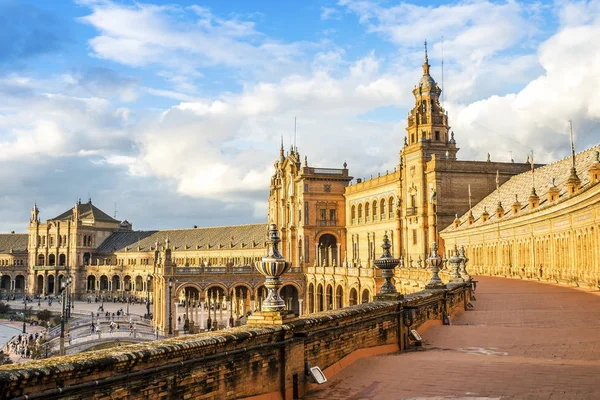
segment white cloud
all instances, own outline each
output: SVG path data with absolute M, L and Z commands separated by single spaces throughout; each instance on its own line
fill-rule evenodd
M 338 13 L 338 9 L 331 7 L 321 7 L 321 14 L 320 16 L 321 20 L 326 20 L 331 19 L 336 17 Z
M 101 33 L 89 41 L 93 55 L 100 58 L 109 59 L 127 65 L 137 67 L 147 67 L 153 65 L 177 71 L 194 71 L 204 66 L 224 65 L 230 67 L 240 67 L 255 66 L 266 68 L 274 63 L 286 63 L 301 54 L 303 43 L 286 44 L 269 38 L 256 30 L 254 22 L 220 18 L 212 14 L 208 9 L 197 6 L 185 8 L 173 5 L 160 6 L 138 2 L 131 6 L 109 1 L 88 4 L 92 13 L 80 19 L 91 25 Z

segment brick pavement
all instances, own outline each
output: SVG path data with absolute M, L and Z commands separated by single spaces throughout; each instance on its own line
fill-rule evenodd
M 600 399 L 600 298 L 598 291 L 592 292 L 535 282 L 500 278 L 479 277 L 474 311 L 457 314 L 452 326 L 433 326 L 422 335 L 425 343 L 422 349 L 407 352 L 361 359 L 306 396 L 305 399 L 353 399 L 408 399 L 412 400 L 457 399 Z

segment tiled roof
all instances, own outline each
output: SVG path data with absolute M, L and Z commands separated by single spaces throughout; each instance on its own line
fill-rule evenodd
M 28 234 L 0 234 L 0 253 L 7 253 L 11 251 L 11 249 L 14 251 L 27 251 L 28 238 Z
M 481 218 L 485 208 L 489 214 L 489 221 L 498 221 L 496 214 L 499 199 L 501 200 L 504 213 L 502 220 L 515 216 L 512 210 L 512 206 L 515 201 L 515 195 L 519 196 L 518 200 L 521 204 L 521 213 L 529 211 L 529 197 L 532 191 L 532 172 L 528 171 L 513 177 L 500 186 L 499 191 L 495 190 L 472 208 L 472 213 L 476 221 L 470 226 L 467 221 L 469 211 L 460 217 L 461 225 L 457 228 L 452 224 L 443 231 L 453 231 L 470 227 L 480 226 L 484 223 Z M 567 181 L 570 177 L 572 162 L 572 158 L 568 157 L 551 164 L 535 169 L 534 174 L 536 195 L 540 198 L 540 207 L 548 206 L 548 192 L 553 180 L 555 185 L 560 191 L 559 200 L 567 193 Z M 589 183 L 589 170 L 596 161 L 595 152 L 600 150 L 600 144 L 576 154 L 576 166 L 577 174 L 581 182 L 581 187 L 585 188 Z
M 131 251 L 137 251 L 138 245 L 141 251 L 149 251 L 158 243 L 161 248 L 165 245 L 167 238 L 172 249 L 177 250 L 184 250 L 185 246 L 190 250 L 246 249 L 251 248 L 266 248 L 265 244 L 267 237 L 267 224 L 251 224 L 247 225 L 170 230 L 154 231 L 138 231 L 114 232 L 97 248 L 96 253 L 109 253 L 123 251 L 127 248 Z
M 119 221 L 111 217 L 95 206 L 90 201 L 87 203 L 79 204 L 77 205 L 79 217 L 85 219 L 92 218 L 96 221 L 113 222 L 119 222 Z M 72 220 L 73 216 L 73 209 L 69 209 L 69 210 L 52 219 L 55 220 Z

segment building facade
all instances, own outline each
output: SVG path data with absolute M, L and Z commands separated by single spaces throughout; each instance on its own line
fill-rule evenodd
M 309 165 L 293 145 L 286 153 L 282 142 L 271 179 L 268 201 L 268 223 L 275 223 L 280 229 L 282 254 L 292 263 L 292 271 L 284 276 L 283 293 L 289 308 L 299 314 L 315 312 L 370 301 L 378 291 L 382 281 L 372 261 L 381 256 L 382 237 L 387 234 L 392 244 L 392 252 L 407 268 L 397 271 L 397 284 L 401 292 L 417 291 L 423 283 L 418 274 L 407 273 L 407 269 L 423 267 L 431 244 L 436 241 L 444 248 L 438 232 L 468 210 L 470 202 L 477 203 L 494 190 L 496 179 L 504 182 L 528 169 L 530 164 L 483 161 L 463 161 L 456 159 L 459 149 L 446 112 L 440 102 L 441 89 L 430 74 L 426 50 L 422 77 L 413 90 L 415 104 L 408 116 L 407 134 L 399 148 L 398 162 L 384 173 L 367 180 L 352 179 L 345 161 L 342 168 L 323 168 Z M 206 309 L 208 302 L 220 309 L 235 309 L 235 315 L 239 316 L 257 308 L 263 293 L 263 278 L 253 267 L 266 253 L 266 224 L 159 231 L 134 231 L 129 222 L 115 220 L 90 202 L 78 202 L 71 210 L 41 223 L 37 206 L 33 206 L 28 235 L 0 235 L 0 291 L 7 293 L 22 292 L 26 282 L 29 294 L 57 295 L 65 278 L 72 277 L 75 295 L 80 298 L 90 297 L 115 298 L 133 297 L 154 300 L 154 320 L 160 329 L 167 330 L 169 318 L 178 300 Z
M 306 161 L 301 167 L 298 150 L 293 148 L 285 155 L 282 147 L 271 182 L 269 202 L 269 220 L 286 228 L 281 237 L 285 256 L 301 266 L 306 275 L 306 312 L 314 312 L 351 305 L 371 300 L 383 282 L 372 262 L 382 254 L 381 245 L 383 237 L 386 232 L 392 243 L 392 255 L 403 259 L 404 265 L 417 269 L 423 265 L 433 241 L 438 241 L 443 252 L 444 246 L 438 231 L 452 223 L 455 218 L 468 210 L 470 202 L 476 203 L 493 191 L 497 177 L 502 182 L 528 169 L 530 164 L 492 162 L 489 158 L 485 161 L 462 161 L 457 159 L 458 148 L 456 139 L 448 124 L 448 114 L 440 103 L 441 90 L 431 75 L 426 50 L 422 77 L 413 91 L 415 103 L 408 116 L 407 134 L 401 147 L 397 164 L 384 173 L 370 179 L 351 181 L 345 162 L 342 169 L 310 167 Z M 398 270 L 397 280 L 400 292 L 418 291 L 425 283 L 414 275 Z M 470 187 L 471 197 L 466 195 Z
M 600 187 L 600 146 L 596 146 L 571 157 L 514 177 L 505 183 L 442 232 L 443 239 L 451 245 L 464 246 L 469 254 L 471 271 L 478 274 L 536 280 L 595 288 L 600 284 Z

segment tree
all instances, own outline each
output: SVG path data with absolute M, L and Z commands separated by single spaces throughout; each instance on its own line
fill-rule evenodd
M 37 317 L 39 321 L 46 322 L 46 323 L 51 319 L 52 315 L 52 314 L 49 310 L 45 309 L 37 312 Z
M 8 354 L 7 354 L 0 350 L 0 365 L 8 364 L 12 364 L 13 363 Z
M 6 303 L 2 302 L 0 302 L 0 314 L 4 314 L 8 313 L 10 309 L 10 305 Z

